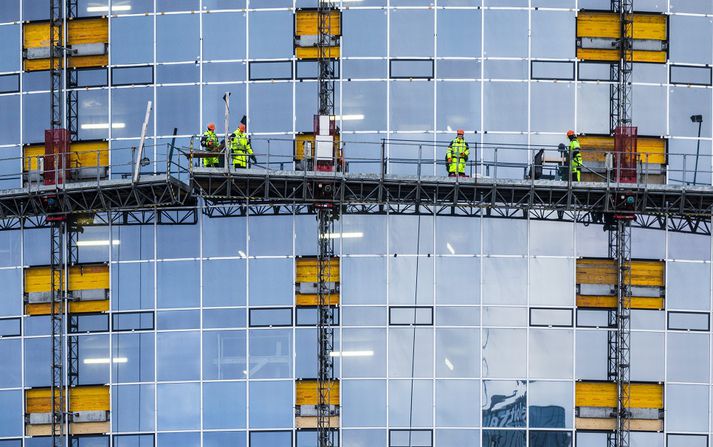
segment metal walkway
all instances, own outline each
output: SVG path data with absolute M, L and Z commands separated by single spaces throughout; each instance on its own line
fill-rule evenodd
M 406 176 L 387 174 L 324 173 L 311 171 L 271 171 L 262 169 L 232 170 L 227 172 L 219 168 L 193 168 L 191 180 L 196 192 L 210 204 L 237 203 L 254 208 L 253 212 L 259 214 L 260 208 L 271 207 L 273 212 L 280 212 L 280 206 L 308 206 L 325 201 L 319 194 L 318 185 L 330 185 L 336 189 L 334 197 L 338 197 L 345 213 L 373 213 L 377 212 L 476 215 L 499 217 L 526 217 L 581 221 L 596 221 L 597 215 L 612 210 L 619 190 L 634 194 L 636 215 L 641 215 L 640 226 L 706 233 L 713 209 L 713 186 L 694 186 L 569 182 L 552 180 L 527 180 L 432 176 Z
M 116 211 L 124 211 L 148 208 L 185 206 L 195 204 L 197 199 L 192 193 L 189 185 L 170 175 L 158 174 L 156 175 L 145 175 L 135 182 L 130 179 L 110 179 L 95 181 L 75 182 L 58 185 L 34 185 L 22 188 L 0 190 L 0 219 L 24 218 L 43 215 Z M 56 199 L 56 205 L 48 206 L 48 199 Z

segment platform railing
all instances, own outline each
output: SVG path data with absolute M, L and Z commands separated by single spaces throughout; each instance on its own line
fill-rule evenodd
M 418 178 L 448 176 L 448 163 L 444 158 L 450 142 L 395 139 L 383 139 L 376 141 L 362 141 L 356 139 L 340 141 L 339 147 L 343 160 L 344 171 L 351 173 L 412 176 Z M 577 183 L 571 176 L 567 150 L 562 151 L 558 145 L 541 145 L 480 143 L 469 141 L 470 155 L 465 163 L 465 175 L 456 181 L 463 181 L 467 178 L 547 180 Z M 654 183 L 684 186 L 710 186 L 713 173 L 711 167 L 711 155 L 700 155 L 672 152 L 665 154 L 666 164 L 650 163 L 650 159 L 660 159 L 662 154 L 639 151 L 636 155 L 636 185 L 645 185 Z M 248 164 L 248 168 L 271 171 L 290 171 L 300 170 L 309 163 L 298 163 L 294 156 L 294 140 L 282 137 L 254 137 L 252 141 L 252 150 L 258 162 Z M 584 182 L 616 183 L 617 156 L 621 155 L 613 151 L 600 151 L 581 149 L 584 159 L 600 158 L 601 162 L 585 161 L 581 169 Z M 189 161 L 190 170 L 203 166 L 202 161 L 207 153 L 221 155 L 220 170 L 235 172 L 230 152 L 208 153 L 199 147 L 187 148 L 177 148 L 176 153 Z M 698 171 L 694 169 L 693 157 L 699 158 Z M 541 152 L 543 156 L 539 159 L 534 156 Z

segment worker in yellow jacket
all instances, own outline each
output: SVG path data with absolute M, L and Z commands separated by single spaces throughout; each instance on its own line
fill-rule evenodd
M 581 153 L 581 147 L 576 135 L 572 129 L 567 132 L 567 136 L 570 142 L 569 145 L 569 156 L 571 175 L 571 180 L 577 182 L 581 181 L 581 171 L 583 163 Z
M 448 171 L 448 175 L 452 177 L 457 176 L 465 176 L 466 163 L 469 156 L 469 145 L 464 139 L 464 130 L 458 129 L 456 138 L 450 142 L 446 155 L 446 162 Z
M 256 158 L 251 147 L 250 140 L 246 132 L 246 126 L 243 119 L 236 131 L 230 136 L 230 146 L 232 154 L 234 168 L 244 169 L 248 167 L 248 158 L 253 162 L 251 163 L 256 163 Z

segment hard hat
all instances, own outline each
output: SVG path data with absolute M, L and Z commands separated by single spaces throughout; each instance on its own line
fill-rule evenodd
M 210 131 L 215 131 L 215 124 L 212 122 L 208 124 L 207 127 Z
M 572 130 L 568 130 L 567 135 L 567 137 L 570 137 L 575 135 L 575 132 Z
M 464 130 L 462 129 L 458 129 L 457 131 L 457 135 L 464 135 Z

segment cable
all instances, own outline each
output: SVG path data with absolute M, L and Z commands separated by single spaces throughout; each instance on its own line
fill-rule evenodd
M 416 339 L 416 325 L 418 294 L 418 288 L 420 248 L 421 218 L 420 213 L 417 218 L 417 231 L 416 236 L 417 240 L 416 247 L 415 289 L 414 290 L 414 312 L 413 327 L 412 348 L 411 371 L 410 401 L 408 446 L 411 447 L 412 445 L 413 422 L 414 398 L 415 372 L 415 361 Z

